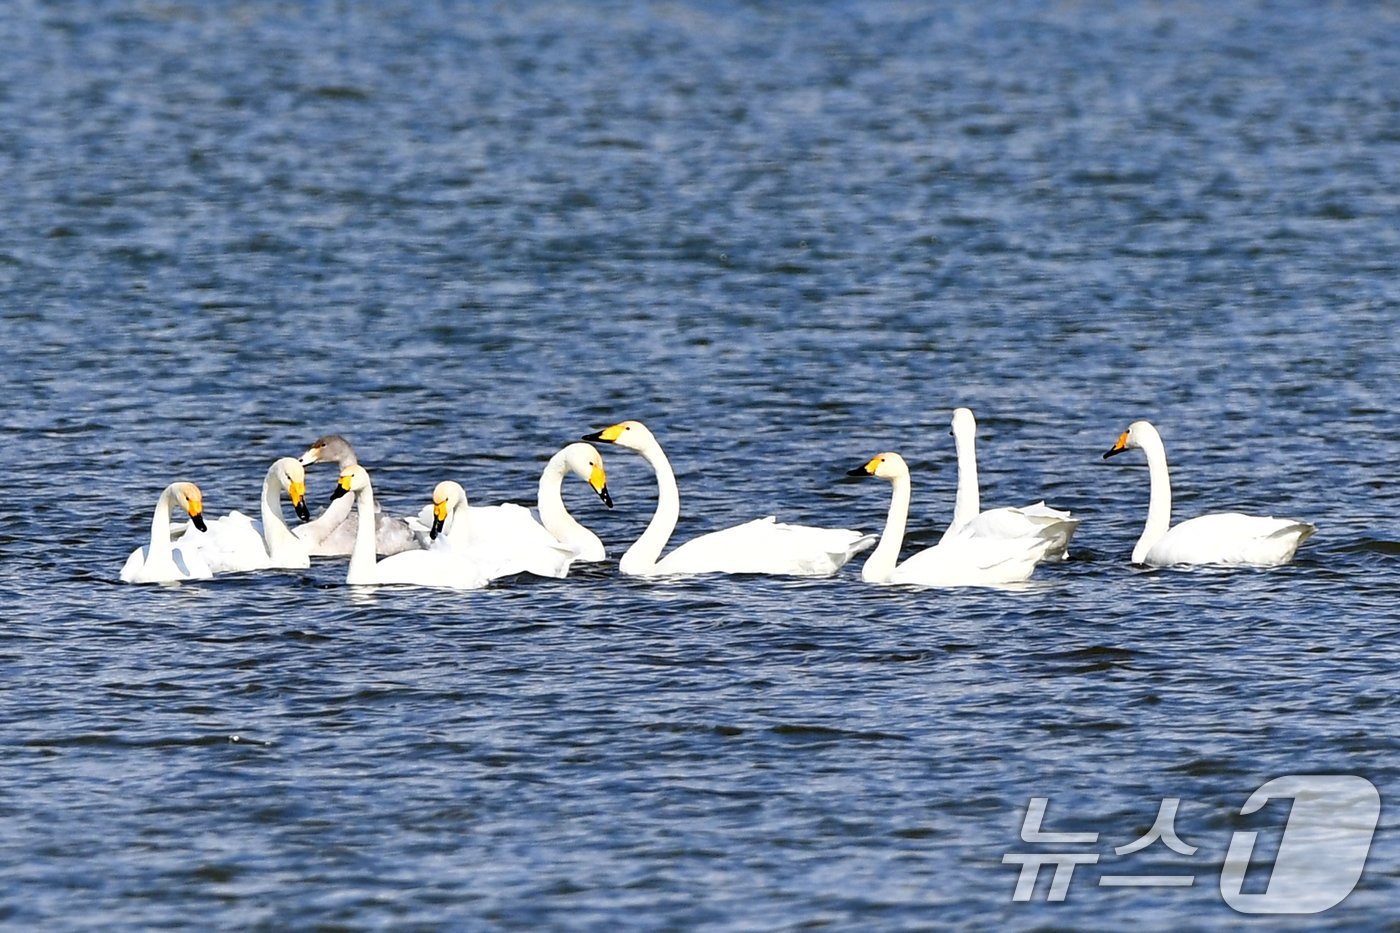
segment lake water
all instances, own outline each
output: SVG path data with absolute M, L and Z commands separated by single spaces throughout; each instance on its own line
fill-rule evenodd
M 4 493 L 0 498 L 0 922 L 15 928 L 664 930 L 1205 929 L 1246 922 L 1221 899 L 1221 863 L 1235 831 L 1280 832 L 1287 805 L 1242 818 L 1244 800 L 1267 780 L 1291 774 L 1360 775 L 1386 803 L 1364 876 L 1345 902 L 1317 916 L 1265 918 L 1268 928 L 1374 929 L 1393 922 L 1397 878 L 1400 514 L 1400 10 L 1392 3 L 324 3 L 16 2 L 0 11 L 0 313 Z M 757 516 L 878 531 L 889 491 L 844 475 L 881 450 L 901 451 L 915 471 L 909 551 L 934 542 L 950 516 L 956 472 L 947 419 L 958 404 L 978 412 L 984 505 L 1048 500 L 1084 519 L 1067 563 L 1043 566 L 1023 591 L 893 589 L 863 585 L 857 560 L 833 579 L 699 578 L 664 583 L 619 577 L 615 562 L 558 580 L 514 579 L 474 593 L 344 587 L 344 562 L 165 588 L 115 583 L 167 482 L 199 482 L 210 514 L 253 509 L 267 464 L 334 430 L 354 440 L 390 513 L 416 512 L 438 479 L 459 479 L 476 503 L 531 499 L 543 461 L 561 445 L 625 417 L 648 422 L 678 469 L 684 503 L 677 541 Z M 1098 456 L 1137 417 L 1159 425 L 1174 467 L 1177 517 L 1228 508 L 1312 520 L 1320 529 L 1291 566 L 1271 571 L 1141 572 L 1127 560 L 1147 509 L 1142 455 Z M 1029 799 L 1049 798 L 1044 830 L 1101 833 L 1062 902 L 1013 900 L 1016 852 L 1055 850 L 1020 839 Z M 572 480 L 567 501 L 618 557 L 649 519 L 656 484 L 640 457 L 607 449 L 613 511 Z M 1148 832 L 1164 797 L 1180 799 L 1175 830 L 1196 852 L 1112 853 Z M 1192 887 L 1106 887 L 1113 874 L 1192 875 Z M 312 502 L 329 496 L 332 470 L 309 471 Z

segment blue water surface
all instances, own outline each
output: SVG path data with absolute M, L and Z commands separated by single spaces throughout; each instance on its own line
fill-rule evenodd
M 1376 929 L 1392 922 L 1400 865 L 1397 625 L 1400 415 L 1400 9 L 1386 2 L 762 3 L 16 1 L 0 9 L 0 385 L 4 491 L 0 495 L 0 922 L 17 929 L 845 930 L 1183 928 Z M 677 541 L 759 516 L 878 532 L 889 488 L 844 476 L 880 451 L 899 450 L 915 472 L 908 552 L 935 542 L 950 517 L 956 472 L 948 419 L 960 404 L 977 411 L 984 505 L 1049 501 L 1083 519 L 1070 556 L 1016 591 L 867 587 L 855 561 L 830 580 L 705 577 L 659 582 L 619 576 L 615 560 L 648 521 L 657 494 L 650 470 L 630 451 L 605 449 L 614 510 L 571 481 L 570 508 L 606 541 L 613 560 L 561 580 L 509 579 L 480 592 L 350 588 L 343 561 L 172 587 L 123 587 L 116 578 L 167 482 L 197 481 L 211 515 L 254 510 L 266 465 L 335 430 L 353 439 L 390 514 L 414 514 L 440 479 L 458 479 L 476 504 L 531 500 L 542 464 L 560 446 L 625 417 L 651 425 L 678 470 L 683 500 Z M 1375 783 L 1385 805 L 1365 873 L 1351 897 L 1321 915 L 1250 920 L 1223 903 L 1219 873 L 1233 832 L 1282 826 L 1279 809 L 1251 822 L 1239 808 L 1265 780 L 1293 773 L 1357 774 Z M 1142 456 L 1098 457 L 1138 417 L 1159 425 L 1173 464 L 1177 518 L 1224 508 L 1307 519 L 1320 529 L 1291 566 L 1269 571 L 1141 571 L 1128 563 L 1148 501 Z M 1050 798 L 1046 830 L 1101 833 L 1063 902 L 1013 902 L 1021 828 L 1029 799 Z M 1180 798 L 1176 832 L 1197 851 L 1112 854 L 1149 830 L 1163 798 Z M 1192 887 L 1109 888 L 1099 877 L 1124 873 L 1193 875 Z M 308 472 L 312 501 L 329 496 L 332 470 Z

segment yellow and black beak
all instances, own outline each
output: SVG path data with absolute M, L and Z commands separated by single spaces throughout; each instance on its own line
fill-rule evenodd
M 305 482 L 292 482 L 289 487 L 289 496 L 299 520 L 303 522 L 309 521 L 311 517 L 310 511 L 305 501 Z
M 187 507 L 191 522 L 200 532 L 207 532 L 207 526 L 202 514 L 202 500 L 192 498 L 188 503 Z
M 848 471 L 846 475 L 860 477 L 876 475 L 874 474 L 883 461 L 882 457 L 875 457 L 862 466 Z
M 441 501 L 435 501 L 433 505 L 433 515 L 434 519 L 430 531 L 430 539 L 435 540 L 442 530 L 448 513 L 447 501 L 444 499 Z
M 1123 452 L 1129 448 L 1127 446 L 1129 434 L 1125 431 L 1120 436 L 1115 444 L 1107 451 L 1103 453 L 1102 459 L 1108 459 L 1111 457 Z
M 611 443 L 616 442 L 626 428 L 624 424 L 618 423 L 601 430 L 592 434 L 583 436 L 581 440 L 590 441 L 601 441 Z
M 350 474 L 344 474 L 339 477 L 338 483 L 332 493 L 330 501 L 333 502 L 350 491 L 352 478 Z
M 594 463 L 588 481 L 590 486 L 608 508 L 613 508 L 613 500 L 607 487 L 605 471 L 601 463 Z

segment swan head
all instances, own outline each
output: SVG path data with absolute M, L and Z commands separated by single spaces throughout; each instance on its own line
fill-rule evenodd
M 605 505 L 609 508 L 613 508 L 613 501 L 606 483 L 606 474 L 601 454 L 591 444 L 579 442 L 569 445 L 564 451 L 566 464 L 570 471 L 587 482 Z
M 308 505 L 306 504 L 305 471 L 300 461 L 294 458 L 286 457 L 275 461 L 274 468 L 279 482 L 288 495 L 299 519 L 304 522 L 309 521 L 311 517 Z
M 583 441 L 601 441 L 611 443 L 637 451 L 641 451 L 657 445 L 655 438 L 645 425 L 638 421 L 630 420 L 612 425 L 598 432 L 583 436 Z
M 907 464 L 899 454 L 892 452 L 884 452 L 875 456 L 864 465 L 849 471 L 847 475 L 860 477 L 871 476 L 892 480 L 909 474 Z
M 974 436 L 976 431 L 976 421 L 972 411 L 965 407 L 960 407 L 954 410 L 952 417 L 950 434 L 954 436 Z
M 343 467 L 336 486 L 331 495 L 332 503 L 347 493 L 357 493 L 370 487 L 370 479 L 366 470 L 357 464 L 353 464 L 347 467 Z
M 299 461 L 303 466 L 321 462 L 334 462 L 343 469 L 358 462 L 354 449 L 346 439 L 339 435 L 326 435 L 317 439 L 301 456 Z
M 198 486 L 189 482 L 174 483 L 170 488 L 174 499 L 188 514 L 191 522 L 201 533 L 207 531 L 207 527 L 202 515 L 203 510 L 202 493 Z
M 436 485 L 432 494 L 432 501 L 433 523 L 430 530 L 430 539 L 436 539 L 443 529 L 446 520 L 450 512 L 459 505 L 467 505 L 467 497 L 464 489 L 459 483 L 452 481 L 444 481 Z
M 1131 423 L 1128 429 L 1121 434 L 1113 446 L 1107 451 L 1103 453 L 1102 458 L 1106 460 L 1129 449 L 1137 449 L 1149 445 L 1161 446 L 1160 435 L 1150 422 L 1142 420 Z

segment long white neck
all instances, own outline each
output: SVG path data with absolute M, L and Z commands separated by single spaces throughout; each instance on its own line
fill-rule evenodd
M 911 497 L 911 481 L 907 472 L 892 479 L 892 496 L 885 526 L 878 544 L 862 568 L 862 579 L 866 582 L 876 583 L 888 581 L 896 568 L 905 533 Z
M 956 427 L 954 433 L 958 464 L 958 481 L 954 514 L 948 531 L 955 531 L 974 520 L 980 513 L 980 495 L 975 446 L 975 433 Z
M 538 489 L 537 506 L 542 524 L 557 541 L 569 543 L 595 536 L 570 515 L 562 499 L 562 483 L 568 471 L 566 450 L 561 450 L 551 458 L 541 476 Z
M 355 506 L 358 511 L 358 526 L 347 573 L 347 584 L 372 582 L 373 569 L 377 561 L 376 550 L 375 504 L 371 485 L 367 482 L 364 487 L 355 493 Z
M 1144 529 L 1133 551 L 1132 559 L 1134 563 L 1142 563 L 1148 552 L 1169 531 L 1172 505 L 1169 471 L 1164 445 L 1159 436 L 1154 433 L 1139 439 L 1139 445 L 1146 455 L 1150 476 L 1150 497 L 1147 517 Z
M 170 530 L 170 514 L 175 501 L 175 487 L 171 485 L 164 490 L 158 500 L 152 517 L 150 541 L 146 560 L 148 564 L 151 560 L 163 561 L 173 561 L 173 549 Z
M 278 468 L 275 464 L 267 473 L 262 487 L 261 514 L 265 547 L 270 555 L 277 554 L 280 549 L 297 540 L 282 518 L 281 499 L 282 488 L 280 479 L 277 475 Z
M 659 444 L 653 444 L 639 451 L 656 473 L 658 488 L 658 502 L 654 515 L 643 533 L 624 554 L 619 563 L 619 570 L 625 574 L 638 574 L 646 572 L 655 566 L 678 521 L 680 503 L 678 489 L 673 470 Z

